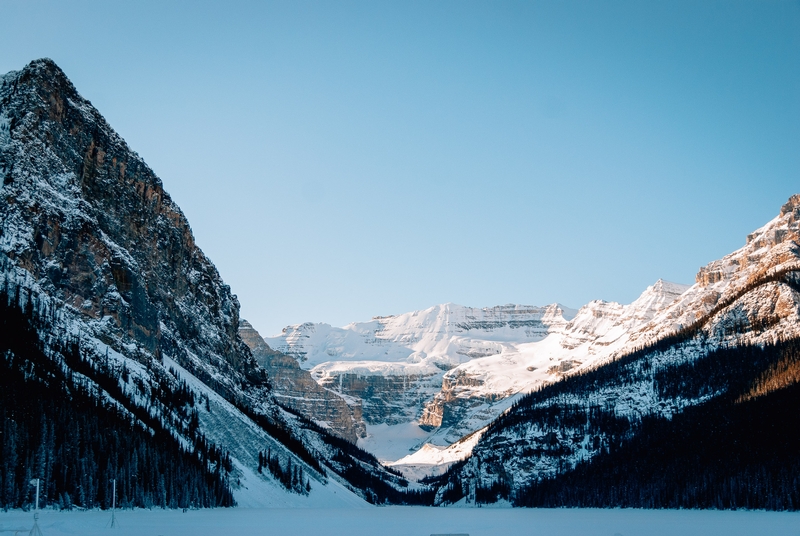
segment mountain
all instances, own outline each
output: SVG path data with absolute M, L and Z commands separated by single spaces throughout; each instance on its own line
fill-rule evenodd
M 525 393 L 575 373 L 593 368 L 631 344 L 631 336 L 685 292 L 690 287 L 659 280 L 629 305 L 594 300 L 577 311 L 558 304 L 543 307 L 508 305 L 482 309 L 446 304 L 402 315 L 373 318 L 371 322 L 349 324 L 343 328 L 309 323 L 286 327 L 279 336 L 264 339 L 271 347 L 296 359 L 323 386 L 337 393 L 361 401 L 369 435 L 358 443 L 402 471 L 418 474 L 421 467 L 441 466 L 440 452 L 444 448 L 488 425 Z M 401 462 L 396 461 L 425 446 L 423 452 Z
M 3 455 L 0 477 L 3 507 L 29 505 L 29 478 L 45 479 L 43 503 L 87 507 L 107 504 L 110 474 L 126 485 L 123 496 L 129 506 L 208 506 L 215 505 L 330 506 L 376 502 L 417 500 L 424 487 L 408 492 L 407 483 L 366 453 L 280 403 L 270 377 L 240 335 L 239 301 L 195 242 L 189 223 L 151 169 L 119 136 L 51 60 L 43 59 L 0 77 L 0 301 L 2 305 L 4 398 L 2 407 Z M 141 460 L 156 459 L 154 452 L 164 453 L 138 480 L 134 477 Z M 58 480 L 52 467 L 65 468 Z M 74 423 L 80 433 L 63 424 Z
M 51 60 L 40 60 L 0 77 L 0 430 L 0 507 L 21 509 L 32 504 L 30 479 L 42 479 L 43 504 L 65 508 L 108 507 L 113 479 L 124 507 L 295 506 L 329 507 L 374 504 L 481 504 L 502 501 L 521 506 L 604 506 L 798 509 L 800 502 L 800 436 L 796 413 L 800 394 L 800 196 L 793 196 L 775 219 L 747 237 L 745 247 L 701 269 L 692 288 L 659 280 L 630 305 L 594 301 L 575 311 L 558 304 L 541 307 L 510 305 L 480 309 L 451 304 L 338 328 L 316 323 L 288 327 L 279 337 L 264 339 L 239 314 L 238 300 L 196 244 L 187 220 L 149 167 L 121 139 Z M 393 468 L 382 465 L 374 455 L 394 462 Z
M 629 338 L 634 343 L 602 366 L 569 377 L 525 396 L 483 431 L 466 460 L 452 465 L 448 473 L 439 477 L 437 502 L 494 502 L 503 498 L 519 505 L 749 508 L 796 509 L 800 498 L 800 439 L 794 410 L 800 403 L 800 236 L 800 196 L 793 196 L 777 217 L 751 235 L 743 248 L 699 270 L 695 284 Z
M 281 404 L 303 415 L 312 416 L 316 422 L 341 437 L 355 444 L 359 438 L 366 435 L 365 425 L 362 419 L 362 409 L 360 401 L 344 397 L 319 385 L 307 370 L 301 369 L 296 360 L 270 348 L 251 324 L 245 320 L 240 320 L 239 334 L 251 350 L 258 363 L 267 373 L 270 379 L 273 397 Z
M 584 375 L 599 369 L 614 370 L 632 354 L 679 340 L 672 349 L 688 359 L 702 359 L 714 351 L 790 340 L 797 335 L 797 299 L 790 288 L 798 265 L 797 196 L 793 196 L 773 221 L 747 236 L 745 247 L 700 269 L 692 287 L 659 280 L 630 305 L 593 301 L 576 311 L 557 304 L 541 307 L 510 305 L 478 310 L 448 303 L 425 310 L 336 328 L 323 324 L 303 324 L 286 327 L 280 335 L 264 339 L 272 346 L 298 360 L 325 388 L 362 401 L 368 435 L 359 444 L 411 478 L 439 474 L 470 455 L 473 448 L 494 444 L 486 431 L 497 429 L 496 419 L 527 399 L 525 393 L 544 393 L 567 377 Z M 617 387 L 604 387 L 614 394 L 574 393 L 575 398 L 587 397 L 594 404 L 621 397 L 614 405 L 614 415 L 625 411 L 667 418 L 687 406 L 708 402 L 704 399 L 665 399 L 640 382 L 654 382 L 652 375 L 628 381 L 641 391 L 618 393 Z M 554 468 L 572 465 L 603 450 L 602 444 L 587 451 L 566 447 L 528 471 L 538 479 L 555 474 Z M 516 467 L 502 470 L 516 475 Z M 630 378 L 626 368 L 619 378 Z M 517 479 L 528 485 L 523 475 Z

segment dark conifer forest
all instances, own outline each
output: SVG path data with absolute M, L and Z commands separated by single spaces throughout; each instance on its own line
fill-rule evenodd
M 517 494 L 515 503 L 520 506 L 543 507 L 565 506 L 580 507 L 692 508 L 794 510 L 800 509 L 800 395 L 800 385 L 793 386 L 736 405 L 717 400 L 688 410 L 669 421 L 662 419 L 647 419 L 633 439 L 587 463 L 580 464 L 573 470 L 533 485 Z
M 416 489 L 411 488 L 408 481 L 397 471 L 380 463 L 375 456 L 347 440 L 330 433 L 309 419 L 287 407 L 282 408 L 293 415 L 301 427 L 316 434 L 323 443 L 329 457 L 328 467 L 346 480 L 354 491 L 363 493 L 364 499 L 373 504 L 433 505 L 435 490 L 426 486 Z M 269 456 L 267 452 L 264 467 Z M 276 477 L 280 479 L 277 473 L 273 473 Z M 285 446 L 291 444 L 284 441 Z
M 692 359 L 654 365 L 654 358 L 672 345 L 658 345 L 632 353 L 602 367 L 577 374 L 525 396 L 490 425 L 470 458 L 455 464 L 446 473 L 423 481 L 440 489 L 441 504 L 453 503 L 467 497 L 482 505 L 504 499 L 519 507 L 611 507 L 800 510 L 800 339 L 791 339 L 767 344 L 712 348 Z M 613 406 L 587 405 L 588 395 L 601 389 L 611 390 L 641 381 L 648 377 L 659 400 L 705 400 L 674 413 L 616 413 Z M 508 472 L 505 462 L 533 462 L 540 458 L 556 459 L 555 472 L 520 486 Z M 573 465 L 564 461 L 572 452 L 568 446 L 586 439 L 597 454 Z M 546 433 L 534 440 L 525 435 L 526 427 L 535 425 Z M 476 464 L 494 477 L 482 481 L 474 478 Z
M 36 331 L 43 321 L 30 302 L 2 291 L 0 295 L 0 376 L 0 508 L 30 508 L 34 500 L 34 488 L 30 479 L 41 478 L 41 506 L 96 508 L 110 508 L 112 498 L 112 479 L 117 481 L 117 504 L 122 507 L 196 507 L 231 506 L 235 503 L 228 482 L 229 457 L 196 433 L 193 451 L 186 450 L 165 426 L 134 401 L 121 398 L 117 381 L 110 372 L 83 358 L 78 340 L 58 341 L 58 354 L 49 358 Z M 170 389 L 165 381 L 154 391 L 184 409 L 186 429 L 191 430 L 193 421 L 188 389 Z M 71 379 L 77 367 L 113 393 L 127 411 L 103 399 Z
M 310 482 L 304 474 L 303 467 L 292 463 L 291 458 L 287 458 L 286 464 L 282 463 L 278 456 L 272 454 L 271 449 L 258 453 L 258 463 L 257 470 L 260 474 L 265 468 L 288 490 L 301 494 L 308 494 L 311 488 Z
M 644 417 L 633 434 L 621 428 L 605 451 L 596 458 L 516 492 L 512 500 L 519 506 L 546 507 L 563 506 L 584 507 L 690 508 L 800 510 L 800 384 L 796 382 L 800 365 L 800 341 L 792 340 L 762 347 L 748 346 L 715 350 L 705 357 L 659 373 L 656 377 L 659 390 L 668 395 L 693 395 L 720 390 L 724 393 L 699 406 L 687 408 L 672 418 Z M 490 500 L 509 491 L 497 489 Z

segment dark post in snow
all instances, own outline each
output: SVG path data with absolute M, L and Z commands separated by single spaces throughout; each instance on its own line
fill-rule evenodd
M 39 512 L 38 513 L 39 504 L 40 478 L 30 480 L 30 485 L 36 485 L 36 495 L 34 511 L 34 524 L 28 536 L 43 536 L 38 524 Z
M 112 496 L 112 509 L 111 528 L 115 528 L 116 524 L 115 519 L 115 513 L 116 491 L 116 479 L 113 479 L 112 482 L 113 487 Z

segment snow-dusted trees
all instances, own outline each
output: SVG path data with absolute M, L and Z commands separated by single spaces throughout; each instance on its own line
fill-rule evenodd
M 150 414 L 149 409 L 126 397 L 118 384 L 119 378 L 104 372 L 103 363 L 91 363 L 82 356 L 78 341 L 53 342 L 46 355 L 35 327 L 39 321 L 31 306 L 19 307 L 17 296 L 0 292 L 0 441 L 0 508 L 24 508 L 32 503 L 30 479 L 41 478 L 41 504 L 69 508 L 73 506 L 106 508 L 111 506 L 111 479 L 117 479 L 117 505 L 147 507 L 231 506 L 234 502 L 225 471 L 230 469 L 230 457 L 196 433 L 192 452 L 182 447 L 171 428 Z M 192 428 L 194 411 L 188 403 L 190 396 L 184 385 L 172 392 L 165 380 L 153 388 L 164 398 L 170 399 L 182 408 L 186 432 Z M 116 398 L 113 404 L 73 379 L 77 369 Z
M 287 489 L 296 493 L 304 494 L 308 494 L 311 488 L 309 479 L 305 475 L 302 466 L 292 463 L 291 457 L 286 457 L 286 463 L 282 463 L 280 459 L 277 455 L 273 455 L 271 449 L 258 452 L 258 472 L 261 473 L 264 468 L 268 469 L 271 474 Z

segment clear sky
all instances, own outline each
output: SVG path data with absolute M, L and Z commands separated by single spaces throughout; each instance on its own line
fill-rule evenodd
M 800 193 L 800 1 L 469 2 L 465 1 L 265 2 L 51 2 L 0 0 L 0 72 L 18 69 L 34 58 L 51 56 L 110 123 L 153 168 L 189 219 L 197 240 L 242 302 L 242 314 L 267 336 L 294 322 L 321 321 L 336 325 L 453 302 L 473 306 L 562 303 L 575 308 L 595 298 L 629 303 L 658 278 L 691 284 L 699 267 L 742 246 L 746 235 L 775 216 L 790 194 Z

